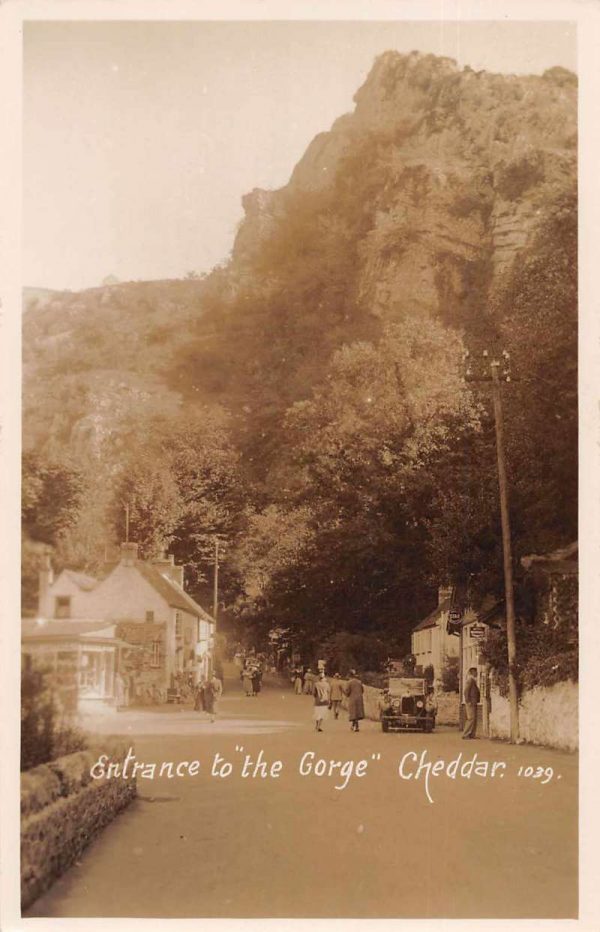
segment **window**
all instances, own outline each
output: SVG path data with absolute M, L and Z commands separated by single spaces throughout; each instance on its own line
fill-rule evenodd
M 71 618 L 71 596 L 57 596 L 55 599 L 55 618 Z
M 155 612 L 150 610 L 145 612 L 145 619 L 147 623 L 153 623 L 155 619 L 154 613 Z
M 182 619 L 180 611 L 176 611 L 175 616 L 175 633 L 176 637 L 182 637 Z
M 152 650 L 151 665 L 154 669 L 160 666 L 160 641 L 156 640 L 152 642 Z

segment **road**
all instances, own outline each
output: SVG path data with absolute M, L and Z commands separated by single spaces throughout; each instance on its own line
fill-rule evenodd
M 359 735 L 351 733 L 345 714 L 316 734 L 311 721 L 312 701 L 283 688 L 265 688 L 256 699 L 243 696 L 235 679 L 229 681 L 214 725 L 189 709 L 127 713 L 104 723 L 103 730 L 131 735 L 138 762 L 201 761 L 199 774 L 138 780 L 139 798 L 104 831 L 76 864 L 26 912 L 26 917 L 149 917 L 564 918 L 577 916 L 577 756 L 549 750 L 487 741 L 462 741 L 456 730 L 440 729 L 431 735 L 383 734 L 376 722 L 363 722 Z M 428 800 L 423 770 L 418 780 L 414 772 L 424 750 L 426 762 L 468 760 L 500 762 L 493 777 L 430 775 Z M 367 761 L 363 776 L 336 768 L 333 777 L 299 773 L 299 761 L 311 750 L 323 761 Z M 246 754 L 255 759 L 262 749 L 265 760 L 282 762 L 279 776 L 240 776 Z M 518 767 L 553 768 L 554 776 L 547 784 L 518 774 Z M 209 773 L 216 753 L 234 765 L 230 777 L 214 777 Z M 397 767 L 406 753 L 403 773 L 411 779 L 401 779 Z

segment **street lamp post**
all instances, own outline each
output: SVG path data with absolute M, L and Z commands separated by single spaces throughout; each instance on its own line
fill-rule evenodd
M 515 670 L 517 650 L 516 646 L 514 592 L 510 522 L 504 441 L 503 415 L 501 391 L 502 382 L 511 383 L 510 358 L 508 352 L 503 351 L 502 360 L 489 357 L 488 350 L 483 350 L 483 370 L 477 373 L 473 371 L 470 355 L 467 351 L 464 357 L 466 365 L 465 377 L 466 381 L 491 382 L 495 425 L 503 552 L 507 640 L 510 719 L 511 743 L 519 743 L 519 717 L 517 684 Z

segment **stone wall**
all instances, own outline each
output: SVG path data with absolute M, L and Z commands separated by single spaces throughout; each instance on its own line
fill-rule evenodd
M 136 796 L 136 784 L 134 779 L 91 780 L 90 769 L 101 754 L 107 754 L 110 761 L 123 761 L 127 750 L 126 746 L 109 740 L 108 743 L 69 755 L 22 773 L 21 778 L 21 904 L 23 911 L 47 889 L 66 870 L 70 867 L 99 831 Z
M 519 711 L 520 738 L 525 742 L 570 751 L 578 750 L 578 684 L 568 681 L 555 684 L 549 687 L 538 687 L 524 692 L 521 697 Z M 507 739 L 510 735 L 509 700 L 499 694 L 497 687 L 491 688 L 490 737 Z
M 436 716 L 436 724 L 441 725 L 446 725 L 458 727 L 459 721 L 459 697 L 458 692 L 451 692 L 447 693 L 437 693 L 436 698 L 438 709 Z

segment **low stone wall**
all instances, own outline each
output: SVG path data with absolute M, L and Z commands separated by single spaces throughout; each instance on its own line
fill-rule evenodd
M 136 794 L 135 779 L 92 780 L 89 770 L 101 754 L 107 754 L 110 761 L 123 761 L 129 745 L 110 741 L 100 746 L 72 754 L 32 769 L 21 774 L 21 903 L 23 911 L 38 897 L 72 864 L 100 830 L 114 818 L 117 813 L 129 804 Z
M 459 698 L 458 691 L 454 693 L 438 693 L 436 696 L 437 707 L 436 724 L 458 727 L 459 721 Z
M 555 684 L 549 687 L 538 687 L 524 692 L 521 698 L 519 708 L 519 727 L 521 739 L 525 742 L 575 752 L 578 748 L 578 684 L 568 681 Z M 495 686 L 491 689 L 490 737 L 507 739 L 510 735 L 510 718 L 508 698 L 502 697 Z

